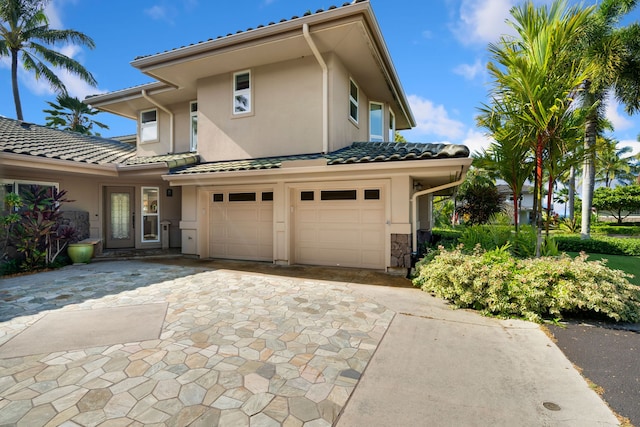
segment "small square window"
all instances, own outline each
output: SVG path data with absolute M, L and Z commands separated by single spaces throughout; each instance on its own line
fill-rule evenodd
M 215 193 L 217 194 L 213 194 L 213 202 L 223 202 L 224 200 L 224 195 L 221 193 Z
M 301 194 L 301 198 L 300 196 L 301 201 L 313 201 L 314 199 L 314 191 L 302 191 Z
M 378 189 L 374 189 L 372 190 L 365 190 L 364 192 L 364 196 L 365 200 L 379 200 L 380 198 L 380 190 Z
M 273 201 L 273 192 L 262 192 L 262 201 Z

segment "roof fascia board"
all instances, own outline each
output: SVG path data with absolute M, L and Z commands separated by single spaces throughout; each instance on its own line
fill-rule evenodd
M 2 153 L 0 156 L 0 165 L 7 167 L 14 167 L 39 170 L 45 170 L 55 172 L 76 173 L 92 175 L 109 176 L 117 176 L 117 168 L 115 164 L 109 164 L 99 165 L 65 160 L 53 159 L 35 156 L 10 153 Z
M 196 55 L 204 54 L 231 46 L 288 33 L 292 31 L 300 31 L 303 24 L 307 23 L 310 27 L 314 25 L 348 16 L 360 14 L 371 8 L 368 1 L 340 7 L 278 23 L 207 41 L 161 53 L 144 57 L 133 61 L 130 64 L 144 72 L 158 66 L 186 59 Z
M 109 104 L 115 101 L 121 102 L 124 101 L 128 101 L 142 98 L 142 92 L 143 90 L 150 94 L 157 94 L 175 89 L 175 87 L 164 82 L 158 81 L 150 83 L 116 91 L 92 96 L 85 99 L 85 102 L 94 107 L 102 106 L 104 104 Z
M 389 79 L 393 83 L 395 94 L 398 98 L 398 101 L 404 111 L 403 112 L 407 118 L 412 127 L 416 127 L 416 120 L 413 114 L 409 103 L 394 65 L 389 51 L 384 40 L 381 30 L 372 8 L 367 8 L 365 12 L 369 26 L 373 34 L 372 38 L 376 44 L 381 56 L 380 60 L 384 61 L 383 66 L 385 73 L 389 73 Z
M 305 177 L 321 177 L 318 179 L 325 179 L 329 176 L 334 175 L 345 179 L 347 172 L 356 175 L 382 175 L 387 178 L 393 174 L 411 174 L 423 176 L 442 176 L 447 175 L 452 168 L 458 170 L 461 166 L 466 170 L 471 164 L 473 158 L 448 158 L 446 159 L 437 159 L 415 160 L 400 162 L 375 162 L 364 164 L 353 164 L 318 166 L 263 169 L 221 172 L 197 173 L 181 175 L 163 175 L 162 179 L 174 185 L 198 185 L 230 179 L 247 179 L 253 182 L 259 177 L 261 182 L 271 179 L 275 182 L 282 177 L 297 176 L 297 179 L 305 180 Z

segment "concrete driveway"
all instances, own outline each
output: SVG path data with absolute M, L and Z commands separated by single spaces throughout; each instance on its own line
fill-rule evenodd
M 405 279 L 361 270 L 274 266 L 265 264 L 186 260 L 180 258 L 162 263 L 135 261 L 107 261 L 3 280 L 0 285 L 0 425 L 131 426 L 147 425 L 258 426 L 397 426 L 502 425 L 561 426 L 618 425 L 616 418 L 536 324 L 483 318 L 471 312 L 450 309 L 445 303 L 409 286 Z

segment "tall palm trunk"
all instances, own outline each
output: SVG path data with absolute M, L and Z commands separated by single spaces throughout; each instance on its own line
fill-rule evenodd
M 15 49 L 11 49 L 11 73 L 12 87 L 16 112 L 16 116 L 18 120 L 23 120 L 23 117 L 18 85 L 18 78 L 17 74 L 18 70 L 18 53 L 19 51 Z
M 537 139 L 535 160 L 536 164 L 535 171 L 535 213 L 536 235 L 536 247 L 535 251 L 536 257 L 541 257 L 542 235 L 542 194 L 543 172 L 543 155 L 544 147 L 542 139 L 542 135 L 538 135 Z
M 582 207 L 581 238 L 586 239 L 590 238 L 591 215 L 595 182 L 595 147 L 596 143 L 598 115 L 597 108 L 592 108 L 586 117 L 584 141 L 585 156 L 583 168 Z M 594 104 L 596 97 L 589 92 L 589 83 L 585 84 L 585 95 L 587 99 L 586 105 L 591 106 Z
M 571 166 L 570 169 L 568 188 L 568 194 L 567 207 L 569 214 L 569 218 L 573 221 L 575 213 L 575 196 L 576 174 L 575 166 Z

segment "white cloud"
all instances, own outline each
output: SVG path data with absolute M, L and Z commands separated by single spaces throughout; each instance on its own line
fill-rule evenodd
M 485 134 L 474 129 L 469 129 L 464 140 L 463 139 L 462 144 L 468 147 L 471 153 L 478 152 L 478 153 L 487 148 L 494 140 Z
M 606 105 L 605 114 L 607 119 L 611 122 L 613 126 L 615 131 L 620 131 L 627 130 L 633 127 L 634 125 L 633 121 L 623 112 L 622 113 L 618 111 L 620 105 L 611 93 L 608 93 L 606 100 Z
M 480 59 L 476 59 L 476 61 L 472 64 L 461 64 L 454 68 L 453 71 L 454 73 L 462 76 L 468 80 L 473 80 L 476 76 L 484 74 L 485 70 L 485 66 Z
M 153 19 L 160 21 L 164 21 L 173 26 L 174 22 L 170 15 L 172 15 L 172 11 L 166 6 L 160 5 L 155 5 L 150 8 L 144 9 L 144 13 Z
M 511 27 L 506 23 L 506 19 L 510 17 L 509 11 L 514 4 L 513 0 L 463 0 L 460 6 L 460 15 L 459 20 L 454 26 L 453 32 L 459 40 L 465 45 L 478 43 L 483 44 L 497 41 L 502 34 L 513 34 Z
M 432 102 L 417 95 L 409 95 L 408 98 L 410 105 L 416 119 L 417 124 L 411 134 L 424 138 L 425 136 L 444 138 L 455 140 L 464 137 L 465 125 L 461 122 L 451 118 L 443 105 L 437 105 Z
M 617 147 L 619 149 L 624 147 L 627 146 L 632 148 L 632 152 L 629 154 L 633 156 L 640 154 L 640 141 L 634 140 L 623 140 L 618 142 Z

